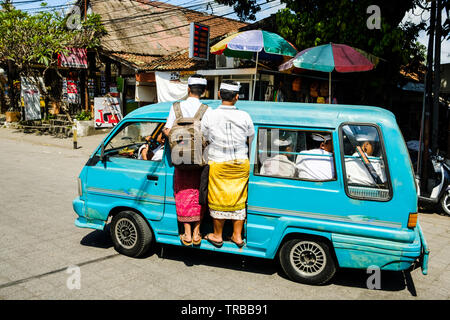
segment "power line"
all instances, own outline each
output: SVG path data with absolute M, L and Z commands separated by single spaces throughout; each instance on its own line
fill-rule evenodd
M 106 20 L 102 20 L 103 25 L 116 24 L 114 23 L 120 22 L 124 23 L 133 20 L 148 18 L 152 16 L 155 18 L 143 21 L 142 25 L 153 23 L 157 19 L 159 20 L 167 18 L 178 15 L 180 11 L 185 11 L 189 10 L 194 11 L 196 10 L 191 10 L 195 7 L 197 7 L 200 5 L 194 5 L 194 6 L 172 9 L 167 11 L 161 12 L 155 12 L 147 14 L 143 16 L 125 17 L 118 21 L 116 19 Z M 121 31 L 135 27 L 132 25 L 128 25 L 122 28 L 115 28 L 114 31 Z M 225 7 L 220 5 L 219 5 L 216 7 Z M 212 0 L 207 3 L 213 2 Z M 201 14 L 202 12 L 196 11 Z
M 60 9 L 72 7 L 73 5 L 66 4 L 64 5 L 44 6 L 39 7 L 35 8 L 27 8 L 21 9 L 19 10 L 26 11 L 35 11 L 32 13 L 37 13 L 49 11 L 51 9 Z
M 188 1 L 179 5 L 180 6 L 175 6 L 170 4 L 170 9 L 166 7 L 167 9 L 166 11 L 160 12 L 156 12 L 152 11 L 152 12 L 136 16 L 116 18 L 104 20 L 102 22 L 104 23 L 115 22 L 130 19 L 128 20 L 134 19 L 143 18 L 154 15 L 159 15 L 182 10 L 188 10 L 192 8 L 198 7 L 209 3 L 210 4 L 216 2 L 212 0 L 205 2 L 206 1 L 202 0 L 198 3 L 188 6 L 183 6 L 186 4 L 191 3 L 196 1 Z M 148 10 L 143 10 L 146 11 L 150 11 L 150 9 L 146 9 Z M 156 6 L 159 8 L 161 7 Z
M 125 37 L 105 40 L 105 42 L 119 41 L 120 40 L 130 39 L 147 35 L 149 35 L 173 30 L 188 27 L 190 24 L 191 23 L 179 26 L 156 31 L 153 32 L 143 33 L 136 35 Z M 235 13 L 233 8 L 233 10 L 232 11 L 224 14 L 223 15 L 211 16 L 209 18 L 196 22 L 200 23 L 224 17 Z M 283 4 L 279 3 L 277 4 L 273 5 L 262 10 L 259 12 L 263 12 L 274 8 Z M 218 25 L 224 22 L 220 21 L 219 21 L 215 24 L 209 25 L 212 26 Z M 166 39 L 171 37 L 166 37 L 168 38 L 160 38 L 153 40 L 156 41 Z M 262 4 L 266 4 L 273 1 L 269 0 Z
M 165 18 L 170 17 L 165 15 L 172 12 L 176 12 L 175 16 L 180 11 L 188 10 L 195 11 L 191 9 L 199 6 L 199 4 L 185 7 L 176 7 L 172 9 L 161 12 L 152 12 L 147 14 L 136 16 L 124 17 L 106 20 L 102 20 L 103 24 L 106 25 L 114 23 L 121 21 L 121 22 L 125 22 L 137 19 L 144 18 L 152 16 L 157 16 L 157 18 Z M 215 8 L 228 8 L 230 6 L 217 4 L 213 1 L 208 1 L 203 3 L 200 5 L 210 4 L 216 4 Z M 135 27 L 133 26 L 128 26 L 126 27 L 113 30 L 115 31 L 119 31 Z M 261 2 L 257 5 L 262 5 L 267 4 L 272 1 L 269 0 L 264 2 Z M 154 20 L 150 20 L 150 21 L 143 23 L 146 24 L 154 22 Z M 203 13 L 201 12 L 197 11 L 197 13 Z M 231 14 L 235 11 L 233 9 L 233 12 L 229 14 Z M 214 16 L 220 16 L 219 14 Z M 259 11 L 261 12 L 265 10 Z
M 75 6 L 76 2 L 71 4 L 67 4 L 54 6 L 49 6 L 21 9 L 24 10 L 37 10 L 36 13 L 41 11 L 46 11 L 45 9 L 51 8 L 55 8 L 62 7 L 60 8 Z M 149 2 L 144 4 L 146 4 L 150 6 L 150 8 L 146 9 L 138 8 L 142 11 L 150 11 L 152 6 L 153 7 L 155 7 L 159 8 L 164 7 L 160 5 L 163 4 L 167 4 L 171 6 L 173 6 L 166 2 L 170 0 L 166 0 L 165 2 L 157 1 L 157 3 L 154 3 L 154 1 Z M 111 13 L 116 13 L 121 11 L 128 10 L 128 8 L 121 8 L 123 9 L 113 10 L 109 12 Z M 184 8 L 200 6 L 204 0 L 200 0 L 201 2 L 195 5 L 192 5 Z M 108 0 L 99 0 L 95 1 L 97 4 L 101 2 L 111 2 Z M 185 5 L 194 2 L 192 1 L 187 1 L 187 2 L 180 4 L 180 6 L 184 6 Z M 38 0 L 30 0 L 30 2 L 44 2 L 46 1 Z M 178 8 L 174 9 L 176 8 L 171 8 L 171 11 L 179 10 L 183 8 L 176 7 Z M 142 2 L 135 0 L 130 0 L 131 2 L 140 3 L 142 4 Z M 110 19 L 108 20 L 102 20 L 105 21 L 109 21 L 114 19 Z M 156 12 L 156 14 L 162 13 L 160 12 Z M 215 2 L 213 1 L 207 1 L 210 2 Z M 145 17 L 145 15 L 141 16 Z M 120 18 L 118 19 L 122 19 L 124 18 Z

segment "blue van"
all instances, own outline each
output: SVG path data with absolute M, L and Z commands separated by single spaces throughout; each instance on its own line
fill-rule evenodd
M 393 113 L 380 108 L 365 106 L 239 101 L 236 107 L 249 113 L 255 125 L 255 137 L 252 142 L 250 157 L 251 165 L 248 189 L 247 216 L 243 233 L 246 244 L 241 248 L 226 240 L 220 249 L 204 240 L 198 248 L 208 250 L 271 259 L 277 258 L 286 274 L 294 281 L 311 284 L 321 284 L 331 280 L 337 268 L 355 268 L 364 269 L 377 267 L 383 270 L 405 270 L 416 264 L 421 264 L 423 274 L 427 273 L 429 251 L 417 217 L 417 192 L 409 154 Z M 93 153 L 80 173 L 78 181 L 79 196 L 73 201 L 73 207 L 78 216 L 75 226 L 103 230 L 108 222 L 115 249 L 122 254 L 134 257 L 140 256 L 154 243 L 181 245 L 179 234 L 183 232 L 177 220 L 173 189 L 173 169 L 167 143 L 162 156 L 155 161 L 140 160 L 138 154 L 146 136 L 156 136 L 167 118 L 171 103 L 160 103 L 140 108 L 127 115 L 111 132 Z M 317 137 L 322 137 L 329 145 L 328 152 L 318 152 Z M 200 226 L 203 234 L 213 229 L 208 214 Z M 221 101 L 202 101 L 215 109 Z M 276 141 L 288 141 L 289 148 L 280 148 Z

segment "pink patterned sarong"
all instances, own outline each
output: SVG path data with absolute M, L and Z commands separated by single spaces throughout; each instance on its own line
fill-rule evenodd
M 178 221 L 184 223 L 200 221 L 203 214 L 204 208 L 199 203 L 199 193 L 201 170 L 186 170 L 175 168 L 174 175 L 174 194 Z

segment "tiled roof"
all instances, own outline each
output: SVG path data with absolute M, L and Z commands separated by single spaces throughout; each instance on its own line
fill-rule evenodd
M 206 65 L 207 62 L 191 59 L 188 56 L 188 50 L 184 50 L 170 55 L 160 57 L 130 54 L 114 53 L 108 54 L 112 58 L 121 61 L 140 72 L 148 71 L 152 71 L 195 70 Z
M 140 70 L 146 66 L 152 63 L 152 62 L 161 58 L 161 56 L 137 55 L 139 54 L 126 53 L 104 52 L 104 54 L 106 54 L 111 58 L 118 61 L 123 63 L 129 67 L 138 70 Z
M 94 13 L 99 14 L 108 33 L 102 40 L 102 47 L 104 51 L 137 55 L 164 56 L 179 52 L 189 47 L 189 26 L 191 22 L 195 22 L 210 26 L 210 39 L 224 36 L 248 25 L 247 23 L 242 22 L 218 16 L 211 15 L 156 1 L 142 0 L 91 0 L 90 3 Z

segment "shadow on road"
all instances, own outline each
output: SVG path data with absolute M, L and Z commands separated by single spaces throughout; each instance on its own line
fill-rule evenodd
M 289 280 L 282 269 L 277 259 L 272 260 L 204 250 L 169 245 L 156 244 L 140 259 L 145 259 L 155 255 L 160 259 L 168 259 L 182 262 L 188 267 L 200 265 L 266 275 L 271 275 L 276 274 L 282 278 Z M 412 277 L 409 271 L 400 272 L 390 271 L 381 271 L 380 280 L 380 291 L 401 291 L 407 289 L 412 296 L 416 296 L 416 292 Z M 339 286 L 368 289 L 367 282 L 372 273 L 368 274 L 366 270 L 354 269 L 338 269 L 333 279 L 323 286 L 335 285 Z M 107 225 L 104 231 L 96 230 L 90 233 L 83 238 L 80 243 L 83 245 L 107 249 L 113 246 L 110 236 L 109 229 L 109 225 Z
M 84 237 L 83 238 L 80 242 L 81 245 L 99 248 L 107 249 L 112 247 L 113 245 L 110 235 L 110 230 L 109 225 L 106 225 L 104 229 L 105 230 L 95 230 Z
M 387 291 L 401 291 L 406 289 L 410 292 L 412 296 L 416 296 L 416 292 L 414 284 L 409 271 L 381 271 L 380 276 L 380 288 L 376 290 Z M 363 288 L 370 290 L 368 287 L 368 280 L 372 273 L 367 273 L 366 270 L 356 269 L 340 269 L 330 283 L 335 285 L 358 288 Z M 374 283 L 369 280 L 370 284 Z

